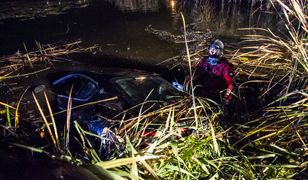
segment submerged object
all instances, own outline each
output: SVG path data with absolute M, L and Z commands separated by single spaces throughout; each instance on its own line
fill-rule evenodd
M 48 77 L 48 84 L 41 84 L 33 89 L 34 93 L 48 92 L 48 96 L 53 100 L 51 103 L 54 109 L 65 112 L 69 109 L 71 122 L 76 121 L 82 129 L 88 132 L 87 134 L 93 143 L 93 147 L 97 150 L 101 159 L 105 160 L 120 156 L 123 152 L 125 147 L 125 143 L 122 137 L 117 136 L 115 130 L 120 124 L 119 119 L 135 117 L 140 113 L 140 109 L 146 109 L 147 112 L 153 111 L 165 105 L 175 102 L 177 99 L 182 97 L 185 94 L 179 90 L 166 80 L 157 75 L 138 70 L 128 69 L 102 68 L 97 71 L 90 72 L 85 70 L 81 71 L 80 68 L 73 69 L 61 71 L 57 69 L 45 76 Z M 66 113 L 61 113 L 56 118 L 64 125 L 62 119 L 66 119 Z M 44 98 L 44 96 L 37 96 L 37 98 Z

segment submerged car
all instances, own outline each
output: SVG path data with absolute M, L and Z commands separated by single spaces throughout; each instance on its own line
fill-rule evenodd
M 129 71 L 131 72 L 122 71 L 120 72 L 112 72 L 112 74 L 106 73 L 74 72 L 70 72 L 53 81 L 52 84 L 52 88 L 57 97 L 57 107 L 62 110 L 67 108 L 68 100 L 70 96 L 72 103 L 72 107 L 81 106 L 77 112 L 72 111 L 73 118 L 83 120 L 83 113 L 87 115 L 92 114 L 88 111 L 91 106 L 91 111 L 95 111 L 108 118 L 112 118 L 116 115 L 120 114 L 125 110 L 132 115 L 139 110 L 138 105 L 142 105 L 148 107 L 153 106 L 152 110 L 162 105 L 166 105 L 174 101 L 175 98 L 181 96 L 182 92 L 179 91 L 168 82 L 159 76 L 154 74 L 150 74 L 139 71 Z M 79 112 L 80 110 L 85 112 Z
M 53 96 L 53 107 L 59 111 L 68 109 L 69 99 L 71 100 L 71 121 L 77 121 L 85 129 L 98 136 L 102 136 L 105 127 L 111 130 L 110 133 L 104 134 L 105 138 L 114 138 L 112 130 L 119 123 L 115 119 L 122 119 L 136 116 L 141 112 L 149 112 L 157 109 L 162 106 L 169 104 L 185 94 L 180 91 L 167 81 L 157 74 L 148 73 L 144 71 L 129 69 L 99 68 L 98 70 L 88 71 L 84 68 L 70 68 L 67 72 L 67 68 L 63 71 L 58 69 L 46 76 L 49 82 L 43 89 L 41 84 L 33 89 L 36 94 L 43 92 L 42 90 L 48 88 L 49 94 Z M 106 157 L 111 155 L 105 152 L 110 149 L 110 143 L 104 142 L 99 145 L 109 146 L 109 148 L 101 148 Z M 66 116 L 66 113 L 62 113 L 62 117 Z M 108 160 L 108 157 L 103 158 Z

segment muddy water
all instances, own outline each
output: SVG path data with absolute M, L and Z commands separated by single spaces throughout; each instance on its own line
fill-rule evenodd
M 82 0 L 74 1 L 70 0 L 62 1 L 27 0 L 11 1 L 6 0 L 0 2 L 0 55 L 10 54 L 20 50 L 24 50 L 24 45 L 30 50 L 36 47 L 36 41 L 42 44 L 66 43 L 81 40 L 85 47 L 97 45 L 99 49 L 98 53 L 105 55 L 112 55 L 148 64 L 155 64 L 176 55 L 183 49 L 184 45 L 170 43 L 161 40 L 144 30 L 151 24 L 153 28 L 170 32 L 174 34 L 182 34 L 181 30 L 182 22 L 180 12 L 184 13 L 187 23 L 194 23 L 193 30 L 202 32 L 208 29 L 214 32 L 214 37 L 218 37 L 224 40 L 230 46 L 235 46 L 239 41 L 239 35 L 243 33 L 237 30 L 238 28 L 247 27 L 271 27 L 277 23 L 275 17 L 267 13 L 268 4 L 255 4 L 256 1 L 248 1 L 237 3 L 224 2 L 224 0 L 214 1 L 198 1 L 194 2 L 182 0 Z

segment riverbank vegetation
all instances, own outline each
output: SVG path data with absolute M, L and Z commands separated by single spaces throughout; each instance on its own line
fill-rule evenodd
M 44 141 L 44 145 L 30 145 L 18 140 L 9 141 L 12 137 L 25 138 L 30 136 L 18 133 L 31 133 L 22 130 L 19 108 L 21 97 L 18 103 L 1 102 L 1 140 L 10 145 L 46 155 L 53 159 L 59 159 L 73 163 L 89 170 L 97 176 L 113 179 L 219 179 L 297 179 L 307 177 L 308 141 L 308 82 L 308 23 L 307 0 L 267 1 L 280 17 L 285 27 L 283 33 L 277 34 L 269 29 L 253 28 L 240 30 L 256 33 L 244 36 L 241 48 L 226 55 L 236 65 L 237 77 L 247 79 L 243 84 L 239 84 L 239 88 L 261 82 L 265 84 L 259 98 L 267 97 L 266 103 L 259 109 L 245 115 L 245 121 L 232 122 L 222 118 L 222 112 L 219 105 L 214 103 L 207 99 L 191 95 L 173 104 L 161 108 L 154 112 L 142 114 L 142 110 L 139 116 L 126 120 L 118 119 L 121 125 L 114 134 L 124 143 L 125 149 L 121 154 L 110 160 L 101 160 L 97 150 L 91 141 L 94 135 L 84 130 L 75 121 L 72 125 L 66 123 L 65 132 L 61 133 L 55 120 L 51 109 L 42 110 L 38 101 L 35 108 L 40 110 L 40 120 L 34 123 Z M 30 52 L 2 58 L 0 62 L 2 66 L 0 73 L 1 85 L 5 85 L 6 81 L 19 76 L 27 76 L 31 74 L 21 75 L 15 72 L 27 67 L 33 67 L 39 61 L 47 61 L 46 65 L 52 63 L 53 57 L 85 50 L 75 46 L 69 45 L 61 48 L 64 52 L 52 47 L 42 48 L 34 53 Z M 142 131 L 154 123 L 157 133 L 149 138 L 142 135 Z M 78 155 L 67 146 L 72 139 L 77 139 L 79 143 Z M 184 67 L 189 68 L 190 54 L 186 54 L 184 60 L 177 62 Z M 185 127 L 192 131 L 189 136 L 184 136 L 181 132 Z M 69 138 L 69 131 L 76 130 L 78 136 Z M 66 122 L 70 121 L 70 108 L 68 108 Z M 48 96 L 45 101 L 48 105 Z M 24 121 L 30 122 L 31 118 Z

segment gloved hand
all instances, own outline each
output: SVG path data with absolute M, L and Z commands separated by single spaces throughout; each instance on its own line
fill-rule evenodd
M 232 96 L 231 91 L 232 90 L 228 89 L 226 91 L 223 99 L 226 104 L 229 104 L 231 100 Z

